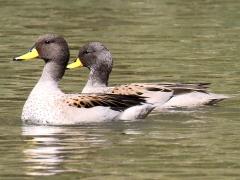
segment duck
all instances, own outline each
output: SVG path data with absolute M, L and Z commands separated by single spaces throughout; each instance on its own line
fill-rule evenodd
M 120 85 L 109 87 L 108 84 L 109 77 L 112 70 L 113 64 L 113 59 L 110 51 L 100 42 L 89 42 L 80 48 L 78 55 L 75 61 L 67 66 L 67 69 L 71 69 L 79 67 L 87 67 L 90 71 L 87 82 L 82 91 L 82 93 L 99 93 L 126 94 L 131 95 L 135 94 L 139 95 L 143 97 L 148 97 L 147 102 L 152 103 L 156 105 L 155 109 L 156 111 L 171 108 L 192 108 L 205 105 L 213 105 L 229 97 L 225 95 L 212 93 L 208 91 L 209 83 L 176 83 L 168 82 L 146 83 L 133 83 Z
M 40 78 L 28 97 L 23 107 L 21 118 L 24 123 L 32 124 L 51 125 L 66 125 L 86 123 L 99 122 L 118 120 L 128 120 L 145 118 L 153 109 L 154 105 L 146 103 L 146 99 L 147 98 L 135 95 L 122 95 L 118 94 L 96 93 L 64 94 L 57 85 L 64 75 L 69 60 L 70 54 L 68 45 L 65 39 L 61 36 L 53 34 L 45 34 L 38 38 L 31 49 L 26 53 L 20 56 L 12 58 L 15 61 L 26 61 L 39 58 L 43 60 L 45 64 Z

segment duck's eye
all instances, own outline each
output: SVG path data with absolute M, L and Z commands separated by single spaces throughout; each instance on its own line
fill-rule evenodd
M 51 41 L 47 40 L 46 39 L 45 44 L 50 44 L 50 42 Z
M 83 54 L 89 54 L 95 52 L 92 50 L 87 50 L 83 51 Z

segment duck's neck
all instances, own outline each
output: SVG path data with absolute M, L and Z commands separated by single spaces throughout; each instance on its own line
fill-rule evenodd
M 90 89 L 99 88 L 104 88 L 108 86 L 109 73 L 112 71 L 107 68 L 102 67 L 100 68 L 95 67 L 91 69 L 90 72 L 87 83 L 86 84 L 83 90 L 83 92 L 88 93 Z
M 43 71 L 41 77 L 38 82 L 34 89 L 37 91 L 41 91 L 50 93 L 51 92 L 55 92 L 53 93 L 60 92 L 62 91 L 58 88 L 58 83 L 62 78 L 65 72 L 65 66 L 58 64 L 54 62 L 48 62 L 50 63 L 46 63 L 43 69 Z
M 54 62 L 48 62 L 50 63 L 46 63 L 43 69 L 41 77 L 39 80 L 39 82 L 47 82 L 45 81 L 59 82 L 62 78 L 65 72 L 65 66 L 64 66 L 60 64 L 58 64 Z

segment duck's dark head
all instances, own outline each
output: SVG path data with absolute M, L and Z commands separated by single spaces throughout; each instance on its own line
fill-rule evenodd
M 63 37 L 57 35 L 51 34 L 47 34 L 39 37 L 36 41 L 33 47 L 25 54 L 21 56 L 17 57 L 16 57 L 12 60 L 19 61 L 26 61 L 31 59 L 40 58 L 44 60 L 46 62 L 44 63 L 53 62 L 66 66 L 68 62 L 69 58 L 69 50 L 68 45 L 66 41 Z
M 73 63 L 68 65 L 67 67 L 68 69 L 72 69 L 78 67 L 86 67 L 91 70 L 90 71 L 90 72 L 87 84 L 91 86 L 107 86 L 108 82 L 109 76 L 111 72 L 113 64 L 112 57 L 110 52 L 102 43 L 98 42 L 91 42 L 87 44 L 80 48 L 79 52 L 78 57 Z
M 78 67 L 86 67 L 91 70 L 106 71 L 110 73 L 112 69 L 113 64 L 112 57 L 110 52 L 102 43 L 98 42 L 91 42 L 87 44 L 80 48 L 77 60 L 67 66 L 68 69 L 70 69 Z

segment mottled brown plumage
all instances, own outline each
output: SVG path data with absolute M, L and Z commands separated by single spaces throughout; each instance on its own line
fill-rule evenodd
M 146 91 L 150 91 L 167 92 L 172 92 L 172 90 L 167 88 L 161 87 L 160 86 L 156 87 L 156 86 L 157 85 L 153 86 L 150 84 L 126 84 L 124 85 L 116 86 L 112 88 L 109 92 L 113 93 L 114 94 L 131 95 L 141 95 L 145 93 Z
M 64 102 L 71 106 L 79 108 L 90 108 L 96 106 L 102 106 L 109 107 L 112 109 L 117 110 L 117 109 L 121 111 L 132 106 L 140 105 L 143 103 L 145 103 L 145 98 L 143 97 L 138 96 L 134 95 L 129 95 L 111 94 L 83 94 L 79 95 L 72 95 L 64 100 Z

